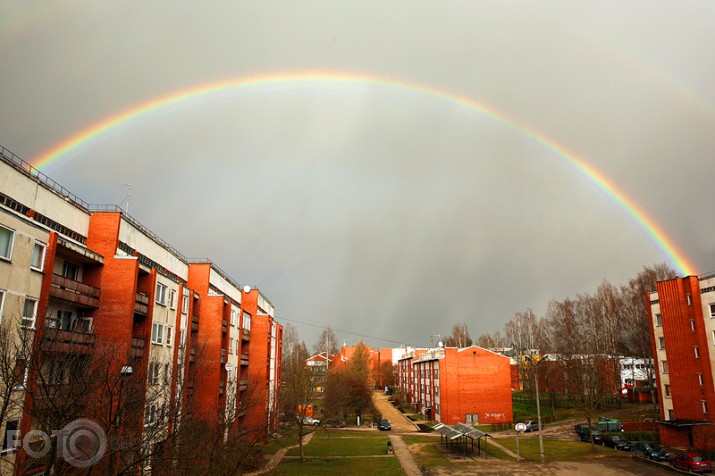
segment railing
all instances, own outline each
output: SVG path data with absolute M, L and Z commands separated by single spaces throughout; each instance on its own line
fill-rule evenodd
M 89 204 L 75 195 L 34 167 L 20 158 L 8 149 L 0 145 L 0 154 L 9 164 L 22 171 L 28 174 L 61 196 L 68 199 L 78 206 L 87 210 L 89 209 Z
M 50 289 L 50 296 L 89 307 L 99 307 L 100 289 L 60 275 L 52 274 L 52 285 Z
M 243 391 L 247 390 L 248 386 L 248 380 L 246 379 L 242 379 L 239 383 L 239 391 Z
M 250 330 L 244 329 L 242 329 L 241 332 L 241 337 L 243 341 L 249 341 L 251 333 Z
M 191 363 L 195 362 L 197 352 L 195 347 L 191 347 L 189 355 L 189 362 Z
M 225 364 L 226 362 L 226 351 L 227 350 L 223 349 L 221 351 L 221 358 L 220 360 L 221 364 Z
M 224 333 L 228 332 L 227 331 L 228 324 L 226 320 L 223 320 L 222 323 L 222 332 Z
M 224 383 L 225 382 L 221 381 L 219 383 L 219 395 L 222 395 L 224 392 Z
M 135 310 L 136 313 L 146 315 L 148 314 L 149 299 L 148 295 L 138 292 L 136 294 Z
M 91 347 L 95 344 L 96 338 L 95 334 L 76 331 L 63 330 L 55 328 L 46 327 L 43 335 L 42 350 L 48 352 L 91 352 Z
M 145 338 L 141 337 L 135 337 L 132 337 L 130 345 L 130 358 L 136 359 L 140 359 L 144 357 L 145 351 Z
M 249 365 L 249 354 L 245 353 L 241 354 L 241 364 L 242 366 L 246 366 Z

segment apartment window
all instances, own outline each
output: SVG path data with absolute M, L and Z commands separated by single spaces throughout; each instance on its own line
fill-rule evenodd
M 79 266 L 73 263 L 65 261 L 63 263 L 62 276 L 75 281 L 78 281 L 79 275 Z
M 709 310 L 710 318 L 715 318 L 715 304 L 709 304 Z
M 60 385 L 66 383 L 67 376 L 66 369 L 66 363 L 59 361 L 51 361 L 49 364 L 48 379 L 48 383 L 52 385 Z
M 184 347 L 186 343 L 186 330 L 184 329 L 180 329 L 180 340 L 179 345 L 182 347 Z
M 233 326 L 237 325 L 236 324 L 236 311 L 233 309 L 231 309 L 230 321 L 230 325 Z
M 704 386 L 704 378 L 702 373 L 698 373 L 698 382 L 700 386 Z
M 159 323 L 152 323 L 152 335 L 151 342 L 154 344 L 163 344 L 163 339 L 164 325 Z
M 45 257 L 46 245 L 39 242 L 35 242 L 32 255 L 31 262 L 31 268 L 39 271 L 43 271 L 44 261 Z
M 20 442 L 19 435 L 19 420 L 8 420 L 5 427 L 4 438 L 3 436 L 2 453 L 14 451 L 16 446 L 19 446 Z
M 165 363 L 164 366 L 164 381 L 165 385 L 170 383 L 171 371 L 170 363 Z
M 168 298 L 169 305 L 171 309 L 175 309 L 176 307 L 176 291 L 172 289 L 173 290 L 169 290 L 169 300 Z
M 696 359 L 699 359 L 700 357 L 700 353 L 698 345 L 693 347 L 694 353 L 694 355 Z
M 663 373 L 668 373 L 668 363 L 665 359 L 664 361 L 661 361 L 662 374 Z
M 38 300 L 27 298 L 26 297 L 23 308 L 23 313 L 21 322 L 21 326 L 25 328 L 34 329 L 36 320 L 36 312 Z
M 707 402 L 704 400 L 701 401 L 701 402 L 703 413 L 703 414 L 707 415 L 708 413 L 708 409 Z
M 148 383 L 152 385 L 158 385 L 160 378 L 161 368 L 160 363 L 156 362 L 150 362 L 148 369 Z
M 165 327 L 166 337 L 165 335 L 166 346 L 171 347 L 173 344 L 173 334 L 174 336 L 173 326 L 166 325 Z
M 167 286 L 163 284 L 159 283 L 157 283 L 156 288 L 156 293 L 155 300 L 158 304 L 163 305 L 167 304 L 166 303 L 167 291 Z
M 158 415 L 158 404 L 151 403 L 147 405 L 146 404 L 145 409 L 144 426 L 151 426 L 156 424 Z
M 657 327 L 662 327 L 662 316 L 659 312 L 657 315 L 656 313 L 656 323 Z
M 665 341 L 664 337 L 659 337 L 659 347 L 661 350 L 665 349 Z
M 12 251 L 14 239 L 14 231 L 8 228 L 0 226 L 0 258 L 10 260 L 11 258 Z
M 665 384 L 664 387 L 664 392 L 666 397 L 671 397 L 671 388 L 669 384 Z
M 242 326 L 244 330 L 249 331 L 250 331 L 251 327 L 251 315 L 247 313 L 244 310 L 243 315 L 243 322 Z

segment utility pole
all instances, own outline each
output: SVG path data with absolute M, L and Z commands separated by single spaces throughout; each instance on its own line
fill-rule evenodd
M 131 184 L 123 184 L 123 186 L 127 187 L 126 204 L 126 206 L 125 211 L 128 216 L 129 212 L 130 194 Z

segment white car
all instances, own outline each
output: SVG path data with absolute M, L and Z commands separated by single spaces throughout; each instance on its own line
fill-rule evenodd
M 311 417 L 305 416 L 306 417 L 302 417 L 302 423 L 305 425 L 311 425 L 316 426 L 320 425 L 320 421 Z M 301 417 L 297 417 L 297 418 L 299 422 L 301 421 Z

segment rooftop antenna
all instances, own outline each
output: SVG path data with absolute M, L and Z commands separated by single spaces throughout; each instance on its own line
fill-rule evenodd
M 127 215 L 129 214 L 130 194 L 131 184 L 123 184 L 123 186 L 127 187 L 126 202 L 126 206 L 125 211 Z

